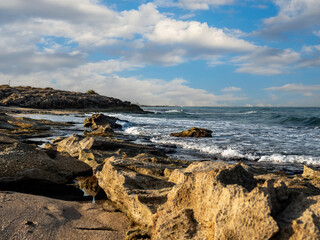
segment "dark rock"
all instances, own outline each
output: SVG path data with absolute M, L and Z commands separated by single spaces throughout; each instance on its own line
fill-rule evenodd
M 102 114 L 98 113 L 100 114 L 93 114 L 91 118 L 88 118 L 84 120 L 84 126 L 87 127 L 91 127 L 93 130 L 99 127 L 100 126 L 104 126 L 108 125 L 113 129 L 121 129 L 121 125 L 116 123 L 119 119 L 114 117 L 106 116 Z
M 208 137 L 212 137 L 212 131 L 206 129 L 193 127 L 189 130 L 177 133 L 172 133 L 169 135 L 176 137 L 193 137 L 197 138 Z
M 132 112 L 143 113 L 144 111 L 138 106 L 126 101 L 122 101 L 118 99 L 94 94 L 56 90 L 49 88 L 35 88 L 18 86 L 20 87 L 11 87 L 7 85 L 0 85 L 0 106 L 16 106 L 29 108 L 48 109 L 102 109 L 108 111 L 113 111 Z

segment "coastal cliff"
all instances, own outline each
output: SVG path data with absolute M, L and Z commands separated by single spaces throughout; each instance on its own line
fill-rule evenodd
M 139 106 L 129 103 L 131 102 L 124 101 L 114 98 L 103 96 L 93 92 L 84 93 L 67 91 L 57 90 L 50 88 L 40 88 L 17 86 L 19 87 L 11 87 L 8 85 L 0 85 L 0 106 L 11 106 L 42 109 L 71 109 L 94 110 L 112 111 L 131 112 L 135 112 L 142 113 L 143 111 Z

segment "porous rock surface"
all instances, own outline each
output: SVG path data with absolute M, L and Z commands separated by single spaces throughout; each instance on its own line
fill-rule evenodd
M 16 106 L 29 108 L 48 109 L 100 109 L 116 111 L 143 112 L 143 110 L 138 106 L 126 101 L 122 101 L 118 99 L 104 96 L 97 94 L 84 93 L 67 91 L 57 90 L 50 88 L 42 88 L 24 87 L 20 86 L 16 87 L 11 87 L 7 85 L 0 85 L 0 106 Z
M 272 174 L 241 164 L 228 165 L 222 162 L 186 162 L 169 159 L 162 153 L 152 147 L 134 144 L 109 138 L 73 136 L 55 142 L 55 147 L 60 151 L 65 151 L 91 166 L 99 185 L 104 191 L 110 200 L 135 223 L 136 228 L 127 233 L 127 239 L 140 239 L 136 236 L 150 237 L 156 239 L 317 239 L 319 213 L 318 209 L 320 190 L 310 181 L 301 176 L 292 177 L 281 174 Z M 295 215 L 292 209 L 296 209 Z

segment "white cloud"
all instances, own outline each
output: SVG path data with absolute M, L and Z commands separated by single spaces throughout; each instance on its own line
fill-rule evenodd
M 244 100 L 245 98 L 228 94 L 217 96 L 202 89 L 195 89 L 188 86 L 186 81 L 182 79 L 175 79 L 169 82 L 159 79 L 140 79 L 136 77 L 123 78 L 112 73 L 112 69 L 119 70 L 126 67 L 134 67 L 127 63 L 114 60 L 86 64 L 74 69 L 61 69 L 49 75 L 45 72 L 40 72 L 21 75 L 7 74 L 0 74 L 0 83 L 5 84 L 11 79 L 11 85 L 28 85 L 42 87 L 52 87 L 61 89 L 86 92 L 88 89 L 92 89 L 101 94 L 144 104 L 157 105 L 155 104 L 174 105 L 197 106 L 209 106 L 224 105 L 230 102 Z
M 272 91 L 278 91 L 296 93 L 302 94 L 305 96 L 313 96 L 315 91 L 320 91 L 320 85 L 307 85 L 292 83 L 293 84 L 288 84 L 278 87 L 270 87 L 265 89 L 265 90 Z
M 241 52 L 250 51 L 256 48 L 256 46 L 244 40 L 236 38 L 227 34 L 221 29 L 213 27 L 209 27 L 206 23 L 202 23 L 194 21 L 179 21 L 172 19 L 165 19 L 160 21 L 156 24 L 153 32 L 146 34 L 146 38 L 151 41 L 158 44 L 180 44 L 184 46 L 191 47 L 195 49 L 202 49 L 206 51 L 211 51 L 211 53 L 232 52 Z
M 211 7 L 214 7 L 224 5 L 229 5 L 234 3 L 234 0 L 180 0 L 176 1 L 172 0 L 158 0 L 154 2 L 159 6 L 168 7 L 178 7 L 186 9 L 195 10 L 207 10 Z
M 320 0 L 273 0 L 275 4 L 279 7 L 279 12 L 277 16 L 265 19 L 264 21 L 265 27 L 262 31 L 262 33 L 271 36 L 276 36 L 284 32 L 289 31 L 295 31 L 312 27 L 320 25 Z
M 299 53 L 289 49 L 282 50 L 278 49 L 273 49 L 265 47 L 261 47 L 254 51 L 252 54 L 236 57 L 231 61 L 240 66 L 235 72 L 240 72 L 253 74 L 266 75 L 273 75 L 287 73 L 290 71 L 290 66 L 293 67 L 292 65 L 296 64 L 301 58 Z
M 221 90 L 223 92 L 235 92 L 243 90 L 242 89 L 238 87 L 227 87 Z

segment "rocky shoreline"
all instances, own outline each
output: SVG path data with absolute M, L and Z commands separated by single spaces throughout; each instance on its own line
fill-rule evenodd
M 8 85 L 0 85 L 0 106 L 9 107 L 34 108 L 35 111 L 39 111 L 40 108 L 43 111 L 48 109 L 53 110 L 59 109 L 64 110 L 70 110 L 86 112 L 92 111 L 117 112 L 132 112 L 143 113 L 144 111 L 138 106 L 127 101 L 122 101 L 118 99 L 100 95 L 92 91 L 88 91 L 87 93 L 74 92 L 68 91 L 56 90 L 52 88 L 39 88 L 19 86 L 17 87 L 12 87 Z
M 117 119 L 99 115 L 94 115 L 84 123 L 92 129 L 84 134 L 58 138 L 41 148 L 26 141 L 28 137 L 41 134 L 50 134 L 51 130 L 71 124 L 12 117 L 2 112 L 0 116 L 0 191 L 1 239 L 83 239 L 93 236 L 97 239 L 256 239 L 320 239 L 320 170 L 305 166 L 303 174 L 289 175 L 282 173 L 270 173 L 262 169 L 241 163 L 229 164 L 219 161 L 181 161 L 168 158 L 163 150 L 151 146 L 135 144 L 124 140 L 120 133 L 115 133 Z M 93 204 L 81 196 L 83 192 L 74 186 L 74 180 L 87 194 L 96 199 L 99 204 Z

